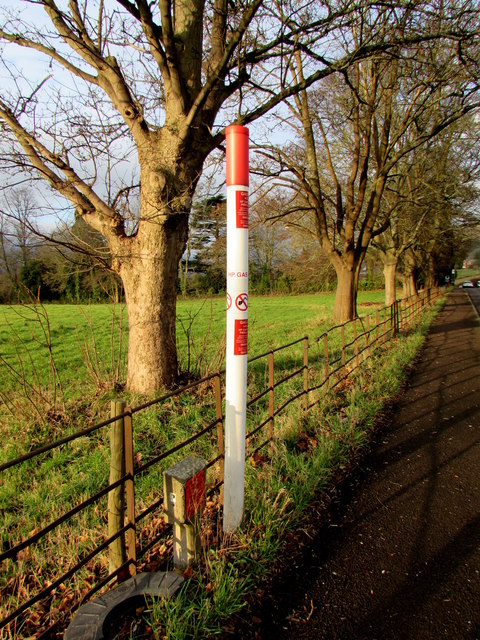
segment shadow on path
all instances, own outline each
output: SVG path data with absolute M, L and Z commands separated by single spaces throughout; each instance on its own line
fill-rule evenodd
M 266 595 L 257 637 L 266 640 L 301 639 L 436 640 L 440 638 L 480 640 L 480 321 L 466 293 L 453 292 L 433 324 L 408 385 L 381 432 L 379 442 L 344 487 L 327 523 L 317 530 L 302 552 L 294 555 L 295 562 L 279 578 L 272 592 Z

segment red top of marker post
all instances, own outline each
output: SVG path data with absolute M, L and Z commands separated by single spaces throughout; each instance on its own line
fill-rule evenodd
M 249 133 L 246 127 L 239 125 L 230 125 L 225 129 L 226 137 L 226 182 L 227 186 L 236 185 L 249 186 Z

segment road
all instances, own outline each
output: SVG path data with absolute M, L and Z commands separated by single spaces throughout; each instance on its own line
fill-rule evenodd
M 480 315 L 480 287 L 475 287 L 477 288 L 471 288 L 473 289 L 467 288 L 463 289 L 470 297 L 475 307 L 478 314 Z

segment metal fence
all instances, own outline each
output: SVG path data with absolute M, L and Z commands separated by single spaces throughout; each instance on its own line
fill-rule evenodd
M 0 465 L 1 481 L 9 482 L 8 473 L 24 473 L 34 484 L 37 470 L 48 464 L 54 466 L 54 455 L 64 456 L 67 465 L 80 462 L 76 475 L 81 474 L 82 447 L 88 441 L 90 448 L 108 448 L 108 442 L 120 434 L 122 463 L 115 476 L 110 468 L 110 480 L 87 496 L 73 496 L 71 507 L 52 521 L 34 522 L 28 536 L 19 539 L 14 527 L 4 526 L 0 551 L 0 586 L 1 590 L 0 619 L 0 637 L 52 637 L 64 627 L 66 621 L 82 603 L 115 579 L 120 581 L 136 573 L 139 568 L 148 570 L 159 556 L 165 560 L 170 553 L 169 528 L 162 519 L 163 503 L 161 473 L 167 464 L 188 450 L 197 450 L 202 439 L 201 454 L 207 461 L 207 492 L 221 501 L 224 453 L 222 394 L 225 371 L 219 371 L 149 402 L 133 407 L 112 402 L 112 414 L 109 419 L 64 437 Z M 313 407 L 330 391 L 354 372 L 380 347 L 415 322 L 425 306 L 434 302 L 443 292 L 439 290 L 425 290 L 417 297 L 396 302 L 371 314 L 331 328 L 318 336 L 303 336 L 297 340 L 249 359 L 248 370 L 249 389 L 253 390 L 248 401 L 247 453 L 251 456 L 275 440 L 276 421 L 294 401 L 305 411 Z M 134 417 L 168 406 L 170 411 L 153 418 L 153 431 L 166 433 L 186 393 L 201 397 L 202 415 L 197 417 L 200 424 L 188 437 L 173 443 L 166 443 L 144 456 L 140 455 L 141 426 L 134 430 Z M 13 522 L 15 513 L 24 516 L 25 508 L 13 499 L 11 505 L 2 505 L 2 512 L 7 524 Z M 120 501 L 117 511 L 117 525 L 113 532 L 108 521 L 114 510 L 115 500 Z M 92 512 L 82 527 L 74 524 L 75 518 L 87 510 Z M 145 485 L 141 500 L 136 493 L 142 481 Z M 68 548 L 67 559 L 60 554 L 63 544 Z

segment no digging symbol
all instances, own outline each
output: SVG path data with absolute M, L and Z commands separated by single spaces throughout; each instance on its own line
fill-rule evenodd
M 240 293 L 236 298 L 236 299 L 235 303 L 237 308 L 241 311 L 247 311 L 248 307 L 248 294 L 244 293 Z
M 228 292 L 227 294 L 227 298 L 226 305 L 227 311 L 229 310 L 232 304 L 232 299 L 230 294 Z

